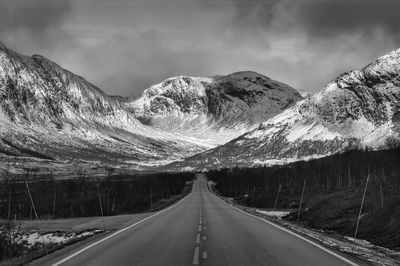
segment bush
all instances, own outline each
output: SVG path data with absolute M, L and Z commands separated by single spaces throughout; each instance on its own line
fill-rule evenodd
M 0 261 L 2 261 L 8 259 L 17 257 L 23 255 L 25 251 L 25 246 L 21 243 L 16 243 L 15 240 L 16 236 L 17 236 L 20 229 L 20 226 L 16 226 L 15 222 L 9 221 L 5 221 L 7 222 L 1 222 L 0 225 Z

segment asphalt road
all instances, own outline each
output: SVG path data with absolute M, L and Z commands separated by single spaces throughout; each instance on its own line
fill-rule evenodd
M 55 265 L 159 265 L 261 265 L 321 265 L 325 266 L 336 265 L 351 265 L 351 262 L 337 254 L 325 250 L 294 235 L 264 221 L 246 214 L 228 205 L 208 190 L 205 178 L 199 174 L 195 181 L 192 193 L 175 205 L 134 225 L 97 242 L 98 240 L 87 245 L 58 256 L 48 263 Z

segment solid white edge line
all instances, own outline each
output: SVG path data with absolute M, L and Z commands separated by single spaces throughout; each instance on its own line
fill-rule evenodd
M 56 266 L 60 265 L 73 258 L 91 248 L 115 236 L 139 224 L 156 216 L 163 213 L 176 206 L 183 202 L 190 194 L 188 194 L 182 199 L 178 202 L 172 205 L 165 209 L 158 212 L 139 221 L 124 228 L 117 231 L 110 235 L 83 248 L 76 252 L 57 262 L 53 264 L 52 265 L 52 266 Z
M 342 256 L 324 247 L 319 244 L 308 239 L 292 231 L 274 223 L 262 218 L 246 212 L 238 208 L 227 203 L 222 199 L 214 194 L 218 199 L 219 199 L 225 204 L 235 209 L 240 212 L 252 217 L 258 219 L 271 225 L 298 238 L 303 240 L 312 245 L 317 247 L 326 252 L 343 261 L 353 266 L 359 266 L 359 264 L 357 264 L 350 260 L 345 258 Z

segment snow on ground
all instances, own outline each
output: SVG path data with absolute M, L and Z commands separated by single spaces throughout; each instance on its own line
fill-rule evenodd
M 280 219 L 281 218 L 289 214 L 291 212 L 285 211 L 266 211 L 258 210 L 257 208 L 256 212 L 272 217 L 275 217 Z
M 257 159 L 253 160 L 252 165 L 255 166 L 267 166 L 280 165 L 284 165 L 295 162 L 300 161 L 307 161 L 311 160 L 318 159 L 332 155 L 331 153 L 327 153 L 327 154 L 312 155 L 299 157 L 291 158 L 271 159 L 261 160 Z
M 91 230 L 93 231 L 77 232 L 50 232 L 42 234 L 36 231 L 30 231 L 23 233 L 19 235 L 14 239 L 15 243 L 21 244 L 25 244 L 26 248 L 31 248 L 39 244 L 61 244 L 84 237 L 92 236 L 97 233 L 101 232 L 101 230 Z
M 333 132 L 321 125 L 313 123 L 314 124 L 308 125 L 299 125 L 296 129 L 296 127 L 293 128 L 286 137 L 288 141 L 293 142 L 298 139 L 311 140 L 332 140 L 336 138 L 340 138 L 340 134 L 336 132 Z

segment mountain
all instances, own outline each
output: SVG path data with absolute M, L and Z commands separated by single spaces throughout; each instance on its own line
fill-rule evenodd
M 125 103 L 124 107 L 132 112 L 142 123 L 162 131 L 197 139 L 199 145 L 210 148 L 220 145 L 258 126 L 263 121 L 279 113 L 302 98 L 300 94 L 289 86 L 254 72 L 238 72 L 225 76 L 217 76 L 210 78 L 181 76 L 167 79 L 160 83 L 155 85 L 144 91 L 141 98 Z
M 374 149 L 383 149 L 400 143 L 400 48 L 382 57 L 358 71 L 351 71 L 343 74 L 326 85 L 322 91 L 298 102 L 290 108 L 263 123 L 257 128 L 225 144 L 190 158 L 178 165 L 202 167 L 216 167 L 238 165 L 248 166 L 262 164 L 273 164 L 326 156 L 347 150 L 367 148 Z
M 301 95 L 288 86 L 253 72 L 242 72 L 209 78 L 177 77 L 168 79 L 145 90 L 142 96 L 137 99 L 109 96 L 83 78 L 68 71 L 42 56 L 36 55 L 29 57 L 17 53 L 0 44 L 0 159 L 2 168 L 16 170 L 23 168 L 49 167 L 50 170 L 65 168 L 67 172 L 83 164 L 88 165 L 94 169 L 100 167 L 124 167 L 138 169 L 169 162 L 189 156 L 224 143 L 257 126 L 258 122 L 273 116 L 301 99 Z

